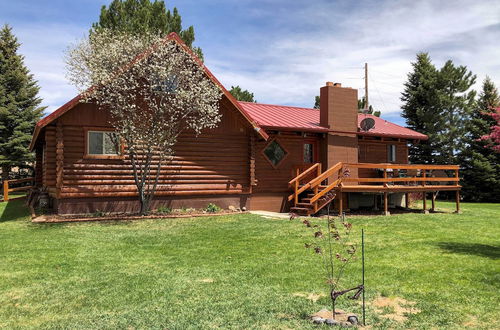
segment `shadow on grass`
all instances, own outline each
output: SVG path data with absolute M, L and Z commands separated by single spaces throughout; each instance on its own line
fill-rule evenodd
M 445 242 L 437 243 L 438 247 L 451 253 L 454 253 L 470 255 L 476 255 L 482 257 L 486 257 L 492 259 L 500 259 L 500 247 L 491 245 L 472 243 L 465 243 Z
M 13 221 L 26 217 L 30 215 L 28 207 L 25 204 L 25 198 L 18 198 L 20 199 L 15 199 L 5 202 L 0 203 L 0 222 Z

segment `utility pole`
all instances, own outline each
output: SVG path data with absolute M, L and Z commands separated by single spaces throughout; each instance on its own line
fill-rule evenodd
M 369 64 L 365 63 L 365 109 L 367 110 L 369 109 L 368 92 L 368 65 Z

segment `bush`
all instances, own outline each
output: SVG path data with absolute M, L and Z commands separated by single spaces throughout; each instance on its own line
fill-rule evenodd
M 205 209 L 205 211 L 211 213 L 215 213 L 221 211 L 221 208 L 218 206 L 212 203 L 209 203 Z
M 163 214 L 170 214 L 172 211 L 172 209 L 168 207 L 164 206 L 161 206 L 156 209 L 157 214 L 158 213 Z

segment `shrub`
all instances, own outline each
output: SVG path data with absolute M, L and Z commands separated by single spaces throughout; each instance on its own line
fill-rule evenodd
M 209 203 L 205 209 L 205 211 L 211 213 L 215 213 L 221 211 L 221 208 L 218 206 L 212 203 Z
M 157 213 L 162 214 L 170 214 L 172 211 L 172 209 L 168 207 L 164 206 L 161 206 L 156 209 L 156 211 Z

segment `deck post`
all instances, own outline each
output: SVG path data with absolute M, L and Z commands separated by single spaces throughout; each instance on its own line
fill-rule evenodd
M 8 181 L 10 180 L 4 180 L 3 185 L 3 201 L 8 201 L 9 199 L 9 185 Z
M 408 209 L 409 209 L 409 193 L 405 193 L 405 208 Z
M 294 206 L 297 206 L 298 200 L 298 196 L 297 192 L 299 188 L 299 183 L 298 181 L 300 180 L 296 180 L 295 182 L 294 193 L 295 193 L 294 198 Z
M 456 212 L 454 213 L 461 213 L 460 208 L 460 192 L 458 189 L 456 192 Z
M 435 206 L 436 192 L 432 192 L 431 207 L 431 212 L 435 212 Z
M 386 192 L 384 192 L 384 215 L 386 216 L 390 215 L 390 212 L 388 210 L 388 193 Z
M 426 192 L 424 191 L 422 192 L 423 196 L 423 213 L 426 214 L 428 213 L 426 199 Z

